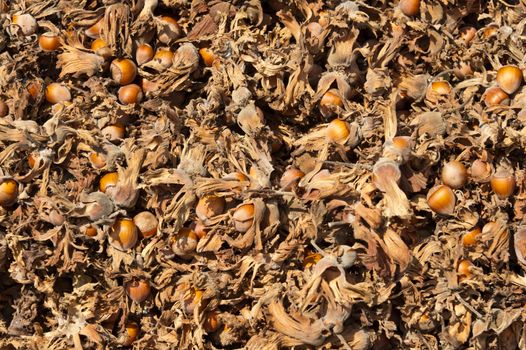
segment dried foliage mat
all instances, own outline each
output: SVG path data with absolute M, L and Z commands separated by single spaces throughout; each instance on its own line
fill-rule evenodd
M 523 82 L 526 65 L 526 0 L 365 0 L 361 1 L 245 0 L 0 0 L 0 349 L 18 349 L 267 349 L 526 349 L 526 225 L 526 89 Z

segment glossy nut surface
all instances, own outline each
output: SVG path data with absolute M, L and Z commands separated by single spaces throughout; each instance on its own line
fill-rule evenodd
M 250 204 L 244 204 L 240 206 L 234 211 L 233 216 L 234 226 L 237 231 L 243 233 L 249 230 L 253 224 L 254 214 L 254 204 L 248 203 Z
M 136 50 L 135 58 L 138 65 L 142 65 L 152 60 L 154 56 L 154 51 L 152 47 L 148 44 L 139 44 Z
M 402 13 L 406 15 L 407 16 L 413 16 L 417 15 L 420 11 L 420 0 L 400 0 L 399 5 L 398 5 Z
M 84 234 L 89 237 L 93 237 L 97 236 L 98 233 L 97 229 L 93 226 L 88 226 L 84 228 Z
M 219 197 L 214 195 L 209 195 L 201 198 L 198 202 L 196 209 L 196 214 L 200 219 L 204 221 L 215 216 L 219 215 L 223 213 L 225 209 L 225 200 L 223 197 Z
M 177 22 L 173 17 L 167 16 L 160 16 L 159 19 L 162 24 L 162 27 L 160 31 L 158 31 L 158 40 L 164 44 L 168 44 L 177 39 L 181 36 L 182 32 L 181 28 Z
M 350 134 L 350 129 L 347 123 L 338 119 L 334 119 L 336 120 L 331 121 L 327 127 L 326 132 L 326 136 L 329 141 L 334 143 L 343 144 L 345 143 Z
M 92 164 L 94 168 L 99 169 L 100 169 L 106 166 L 106 162 L 104 157 L 102 154 L 95 152 L 91 152 L 88 157 Z
M 109 59 L 112 55 L 112 51 L 111 49 L 105 41 L 101 38 L 97 38 L 92 42 L 91 46 L 91 50 L 92 50 L 98 55 L 106 59 Z
M 132 219 L 122 218 L 121 219 L 117 219 L 115 223 L 112 227 L 110 233 L 110 243 L 116 248 L 122 251 L 128 250 L 134 247 L 137 242 L 138 238 L 138 230 Z
M 102 192 L 106 192 L 108 188 L 117 186 L 118 180 L 118 173 L 116 172 L 109 172 L 111 173 L 107 173 L 100 178 L 99 185 L 99 190 Z
M 91 50 L 96 51 L 108 47 L 108 45 L 102 38 L 98 38 L 94 40 L 91 45 Z
M 0 180 L 0 206 L 4 206 L 4 207 L 13 205 L 17 200 L 19 192 L 18 188 L 18 184 L 15 180 L 11 179 L 6 179 L 4 180 Z
M 147 211 L 143 211 L 134 216 L 133 220 L 139 231 L 142 237 L 151 237 L 157 233 L 158 221 L 155 215 Z
M 280 186 L 283 190 L 288 191 L 294 188 L 297 184 L 305 175 L 305 173 L 298 169 L 294 168 L 288 168 L 283 174 L 280 180 Z
M 334 106 L 343 107 L 343 102 L 339 95 L 336 91 L 328 90 L 322 97 L 320 101 L 320 105 L 326 107 L 330 106 Z
M 123 344 L 123 345 L 128 346 L 132 344 L 137 338 L 139 333 L 139 326 L 137 323 L 133 322 L 128 322 L 126 325 L 126 339 Z
M 467 233 L 463 235 L 463 239 L 462 241 L 464 246 L 472 246 L 476 244 L 478 240 L 478 237 L 482 231 L 480 227 L 475 227 L 467 232 Z
M 468 260 L 461 260 L 458 265 L 457 270 L 458 275 L 463 279 L 467 278 L 471 278 L 472 274 L 471 270 L 473 266 L 472 262 Z
M 34 168 L 36 164 L 38 155 L 36 155 L 32 153 L 31 152 L 28 156 L 28 164 L 30 168 Z
M 457 189 L 461 188 L 466 184 L 468 175 L 467 170 L 463 164 L 458 161 L 454 160 L 444 164 L 441 173 L 441 178 L 445 185 L 447 185 L 452 188 Z
M 45 33 L 41 35 L 40 35 L 38 40 L 39 46 L 42 50 L 47 51 L 52 51 L 57 50 L 60 46 L 61 45 L 59 36 L 52 33 Z
M 130 299 L 138 303 L 145 301 L 149 296 L 151 292 L 151 288 L 150 283 L 146 280 L 135 280 L 127 283 L 125 288 L 126 292 Z
M 162 49 L 157 51 L 153 59 L 157 61 L 163 68 L 168 68 L 172 65 L 173 61 L 174 53 L 169 50 L 165 49 Z
M 517 67 L 518 66 L 509 65 L 500 68 L 497 72 L 496 80 L 499 86 L 502 90 L 508 94 L 512 94 L 518 90 L 521 85 L 523 81 L 523 75 L 522 70 Z
M 124 138 L 126 129 L 123 125 L 116 123 L 118 124 L 109 125 L 105 127 L 101 130 L 102 134 L 110 141 L 115 142 L 113 141 L 118 141 Z
M 137 73 L 137 69 L 135 63 L 129 59 L 123 58 L 125 59 L 116 59 L 111 62 L 110 69 L 111 75 L 114 81 L 121 85 L 126 85 L 132 83 L 135 78 Z
M 492 177 L 490 183 L 491 183 L 491 187 L 493 191 L 499 198 L 503 199 L 508 197 L 512 195 L 515 189 L 516 182 L 514 176 L 509 172 L 505 170 L 498 170 Z
M 46 88 L 45 93 L 45 97 L 48 102 L 54 104 L 69 101 L 71 100 L 71 93 L 67 87 L 59 83 L 50 83 Z
M 118 91 L 118 97 L 120 102 L 125 105 L 139 103 L 143 100 L 143 95 L 141 87 L 136 84 L 130 84 L 128 85 L 122 86 Z
M 430 87 L 433 92 L 440 95 L 448 95 L 451 91 L 452 89 L 450 84 L 446 81 L 435 81 L 431 83 L 431 87 Z
M 172 250 L 175 254 L 183 257 L 187 257 L 195 252 L 199 241 L 199 237 L 197 235 L 192 229 L 188 228 L 181 228 L 177 234 L 171 239 L 171 244 Z
M 103 21 L 104 18 L 100 18 L 97 22 L 85 30 L 85 34 L 89 37 L 93 39 L 95 39 L 99 37 L 100 35 L 100 31 L 102 27 Z
M 454 192 L 448 186 L 444 185 L 439 185 L 428 191 L 427 197 L 427 201 L 429 206 L 434 212 L 445 215 L 449 215 L 453 213 L 454 209 L 455 209 L 456 199 Z
M 201 48 L 199 51 L 199 53 L 206 67 L 211 67 L 216 59 L 216 57 L 212 50 L 211 50 L 207 48 Z
M 488 88 L 484 94 L 484 101 L 485 103 L 488 107 L 500 105 L 507 105 L 509 102 L 509 95 L 500 88 L 496 86 Z

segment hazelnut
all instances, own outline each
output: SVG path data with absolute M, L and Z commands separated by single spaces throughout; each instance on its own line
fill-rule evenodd
M 38 40 L 39 46 L 42 50 L 47 51 L 53 51 L 58 49 L 61 45 L 60 41 L 60 37 L 50 32 L 48 32 L 41 35 L 40 36 Z
M 180 27 L 175 19 L 169 16 L 160 16 L 159 19 L 161 27 L 158 33 L 158 40 L 162 43 L 168 45 L 173 41 L 181 37 L 182 31 Z
M 458 161 L 454 160 L 444 164 L 442 169 L 441 176 L 443 182 L 451 188 L 458 189 L 464 186 L 467 181 L 467 171 L 464 165 Z
M 342 108 L 343 106 L 343 102 L 337 90 L 333 89 L 332 89 L 328 91 L 322 96 L 322 97 L 320 101 L 320 106 L 325 107 L 337 107 L 335 106 Z
M 112 77 L 118 84 L 122 85 L 126 85 L 132 83 L 135 78 L 137 74 L 137 70 L 136 66 L 134 62 L 130 60 L 125 58 L 120 58 L 122 59 L 117 59 L 113 60 L 110 66 L 110 70 Z
M 283 190 L 288 191 L 289 191 L 296 187 L 299 182 L 305 175 L 305 173 L 298 169 L 294 168 L 288 168 L 283 174 L 280 180 L 280 186 Z
M 463 245 L 466 246 L 472 246 L 476 244 L 478 239 L 478 237 L 482 231 L 480 227 L 475 227 L 467 232 L 463 237 Z
M 104 18 L 105 17 L 102 17 L 94 24 L 85 30 L 85 34 L 89 37 L 93 39 L 95 39 L 99 37 L 100 35 L 100 30 L 101 30 Z
M 71 93 L 67 87 L 59 83 L 51 83 L 46 87 L 45 94 L 46 99 L 49 103 L 54 104 L 69 101 L 71 100 Z
M 399 5 L 398 5 L 402 13 L 407 16 L 413 16 L 417 15 L 420 11 L 420 0 L 400 0 Z
M 522 83 L 523 79 L 523 75 L 522 70 L 515 66 L 511 65 L 506 65 L 508 66 L 501 67 L 497 72 L 496 80 L 498 85 L 504 92 L 508 94 L 512 94 L 518 90 Z
M 137 242 L 138 238 L 138 231 L 137 227 L 131 219 L 127 218 L 120 218 L 122 219 L 117 219 L 115 223 L 112 227 L 110 233 L 110 243 L 117 249 L 124 251 L 128 250 L 134 247 Z
M 106 59 L 110 58 L 112 54 L 112 50 L 111 49 L 105 41 L 101 38 L 97 38 L 92 42 L 91 46 L 91 50 L 92 50 L 98 55 Z
M 177 234 L 172 238 L 171 243 L 172 251 L 177 255 L 183 257 L 187 257 L 194 253 L 196 249 L 198 244 L 199 238 L 193 230 L 189 228 L 181 228 Z
M 99 185 L 99 190 L 104 193 L 106 192 L 108 188 L 117 186 L 118 180 L 118 173 L 116 172 L 109 172 L 111 173 L 107 173 L 100 178 Z
M 496 86 L 495 87 L 491 87 L 486 90 L 484 94 L 484 99 L 485 103 L 488 107 L 500 105 L 505 105 L 509 104 L 509 96 L 500 88 Z
M 121 87 L 118 92 L 118 97 L 120 102 L 125 105 L 139 103 L 143 100 L 143 95 L 141 87 L 136 84 L 130 84 Z
M 207 229 L 203 222 L 199 220 L 198 220 L 193 224 L 192 229 L 199 238 L 200 239 L 206 236 L 207 232 Z
M 93 237 L 97 236 L 98 232 L 96 227 L 92 226 L 88 226 L 84 228 L 84 234 L 89 237 Z
M 0 180 L 0 206 L 6 207 L 14 204 L 17 200 L 19 192 L 18 188 L 18 184 L 15 180 L 11 179 Z
M 139 327 L 137 323 L 133 322 L 128 322 L 126 325 L 126 339 L 123 344 L 125 346 L 129 346 L 136 340 L 139 333 Z
M 501 169 L 496 172 L 492 177 L 490 181 L 491 187 L 494 192 L 499 198 L 504 199 L 512 195 L 515 189 L 515 178 L 513 174 L 506 170 Z
M 439 95 L 449 95 L 452 89 L 450 84 L 446 81 L 435 81 L 431 83 L 431 91 Z
M 102 133 L 109 141 L 113 142 L 118 141 L 124 138 L 125 136 L 125 127 L 121 124 L 117 123 L 112 125 L 107 126 L 101 130 Z
M 234 225 L 236 230 L 243 233 L 248 231 L 253 224 L 254 216 L 254 204 L 248 203 L 250 204 L 245 204 L 241 205 L 234 211 L 233 216 Z
M 454 192 L 448 186 L 444 185 L 439 185 L 434 187 L 428 192 L 427 197 L 427 201 L 429 206 L 434 212 L 445 215 L 449 215 L 453 213 L 454 209 L 455 209 L 456 199 Z
M 157 233 L 158 221 L 155 215 L 147 211 L 143 211 L 134 216 L 133 220 L 143 238 L 150 237 Z
M 198 218 L 204 221 L 213 217 L 221 214 L 224 212 L 226 203 L 224 198 L 213 195 L 208 195 L 201 198 L 198 202 L 196 209 L 196 214 Z
M 334 143 L 343 144 L 346 142 L 350 134 L 350 129 L 347 123 L 339 119 L 335 119 L 328 124 L 326 131 L 326 136 L 329 141 Z
M 154 52 L 152 47 L 148 44 L 144 43 L 144 44 L 139 44 L 136 50 L 136 56 L 135 54 L 136 61 L 139 66 L 144 64 L 152 60 L 154 56 Z
M 29 14 L 20 14 L 18 15 L 13 15 L 12 18 L 12 23 L 20 27 L 21 30 L 24 35 L 27 36 L 31 35 L 35 33 L 37 29 L 37 22 L 35 18 L 31 15 Z
M 217 58 L 213 51 L 207 48 L 201 48 L 199 51 L 199 53 L 202 59 L 205 66 L 210 67 L 212 66 L 214 62 Z
M 37 158 L 37 156 L 31 153 L 31 154 L 28 155 L 28 164 L 30 168 L 34 168 L 36 164 Z
M 174 53 L 167 49 L 162 49 L 157 51 L 153 59 L 157 61 L 164 69 L 168 68 L 173 65 L 173 61 Z
M 91 152 L 88 157 L 92 164 L 94 168 L 99 169 L 100 169 L 106 166 L 106 162 L 104 157 L 102 154 L 95 152 Z
M 151 292 L 151 288 L 149 282 L 146 280 L 135 280 L 127 283 L 125 288 L 128 296 L 135 302 L 140 303 L 146 300 L 149 296 Z
M 472 270 L 473 264 L 468 260 L 462 260 L 458 263 L 457 272 L 460 278 L 460 280 L 468 278 L 471 278 L 472 274 Z

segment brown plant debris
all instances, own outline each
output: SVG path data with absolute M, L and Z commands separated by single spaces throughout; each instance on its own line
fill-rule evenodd
M 526 84 L 526 0 L 228 0 L 0 0 L 0 349 L 245 349 L 254 350 L 307 349 L 382 350 L 386 349 L 475 350 L 526 349 Z

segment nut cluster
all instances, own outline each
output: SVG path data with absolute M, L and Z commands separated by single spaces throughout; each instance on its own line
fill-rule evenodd
M 525 2 L 468 0 L 270 1 L 0 1 L 0 297 L 6 308 L 0 315 L 0 348 L 91 348 L 272 349 L 278 348 L 363 349 L 434 348 L 454 349 L 517 348 L 526 343 L 523 314 L 526 259 L 526 175 Z

